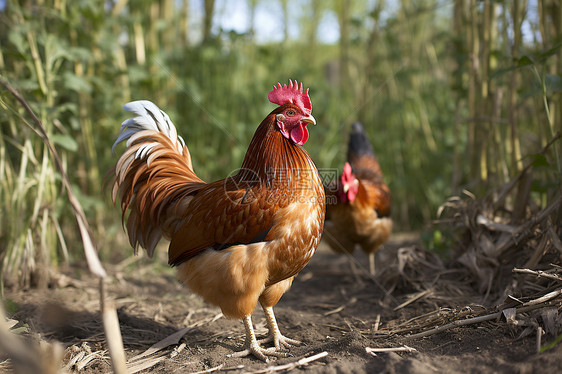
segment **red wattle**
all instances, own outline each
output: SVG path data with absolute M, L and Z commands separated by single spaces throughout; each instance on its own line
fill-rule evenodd
M 308 131 L 305 124 L 299 123 L 296 127 L 291 130 L 290 135 L 293 142 L 299 145 L 301 145 L 305 144 L 309 137 Z

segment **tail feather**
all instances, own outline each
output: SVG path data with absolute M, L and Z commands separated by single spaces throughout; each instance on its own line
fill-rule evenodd
M 124 109 L 138 115 L 137 117 L 124 121 L 121 126 L 121 132 L 113 147 L 126 140 L 127 147 L 115 165 L 115 182 L 113 187 L 112 196 L 114 203 L 120 196 L 123 222 L 127 221 L 126 225 L 130 243 L 136 249 L 140 246 L 146 249 L 150 257 L 162 236 L 169 239 L 183 220 L 182 214 L 195 192 L 205 184 L 194 172 L 189 151 L 182 138 L 177 135 L 177 131 L 167 114 L 150 101 L 135 101 L 125 105 Z
M 374 153 L 373 148 L 365 132 L 365 130 L 362 124 L 358 122 L 352 123 L 352 128 L 349 136 L 348 151 L 348 160 L 355 158 L 358 158 L 365 155 L 374 157 Z
M 182 148 L 186 145 L 182 137 L 177 135 L 177 130 L 166 113 L 161 110 L 153 103 L 147 100 L 140 100 L 125 104 L 123 109 L 138 115 L 137 117 L 126 120 L 121 125 L 121 133 L 114 144 L 112 150 L 122 141 L 129 138 L 133 135 L 139 136 L 139 132 L 143 130 L 152 130 L 166 135 L 172 142 L 176 142 L 178 151 L 182 154 Z M 134 137 L 127 142 L 127 147 L 134 141 Z
M 382 182 L 382 172 L 377 159 L 374 153 L 372 145 L 368 138 L 362 123 L 356 122 L 352 124 L 352 128 L 349 137 L 347 159 L 351 165 L 354 173 L 359 179 L 369 179 L 378 182 Z

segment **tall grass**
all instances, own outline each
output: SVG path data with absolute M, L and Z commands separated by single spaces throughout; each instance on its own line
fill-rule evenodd
M 21 112 L 7 95 L 2 95 L 1 102 L 3 109 L 0 143 L 3 163 L 0 196 L 2 203 L 2 213 L 0 218 L 2 225 L 2 268 L 4 277 L 16 277 L 25 282 L 31 282 L 40 287 L 46 287 L 48 280 L 48 269 L 60 258 L 68 261 L 68 251 L 60 223 L 61 208 L 57 203 L 60 188 L 46 147 L 21 115 Z M 19 84 L 30 89 L 34 89 L 43 102 L 35 102 L 42 121 L 51 125 L 46 128 L 49 134 L 54 135 L 55 127 L 52 114 L 48 109 L 54 107 L 54 96 L 53 77 L 58 61 L 51 39 L 46 35 L 30 27 L 25 27 L 25 23 L 14 28 L 9 36 L 16 50 L 22 58 L 16 67 L 29 73 L 27 79 L 20 80 Z M 16 12 L 12 21 L 17 22 L 24 21 L 22 13 Z M 59 241 L 61 252 L 53 251 Z M 62 142 L 67 138 L 59 135 L 58 139 Z M 39 54 L 40 47 L 44 52 L 43 58 Z
M 125 360 L 125 354 L 116 310 L 111 298 L 106 296 L 104 281 L 107 277 L 107 273 L 101 263 L 96 249 L 96 245 L 82 207 L 75 195 L 61 158 L 42 122 L 20 93 L 4 80 L 0 78 L 0 86 L 10 93 L 17 102 L 25 111 L 27 116 L 31 118 L 33 128 L 41 138 L 48 152 L 49 158 L 58 170 L 65 193 L 80 232 L 84 254 L 90 272 L 99 279 L 100 308 L 102 312 L 104 331 L 114 372 L 119 374 L 127 372 Z M 33 346 L 24 349 L 22 342 L 8 331 L 7 326 L 2 325 L 0 332 L 3 336 L 5 348 L 14 359 L 14 365 L 17 371 L 27 372 L 33 367 L 59 366 L 62 354 L 59 345 L 50 345 L 52 352 L 46 360 L 38 358 L 36 354 L 29 355 L 29 349 L 34 350 Z M 0 318 L 4 318 L 3 305 L 0 305 Z
M 1 47 L 5 68 L 2 78 L 9 80 L 20 89 L 25 91 L 30 103 L 45 126 L 46 133 L 59 148 L 67 168 L 76 173 L 72 182 L 81 184 L 83 193 L 90 194 L 99 202 L 99 188 L 90 188 L 99 185 L 99 166 L 96 160 L 92 125 L 85 120 L 86 115 L 84 111 L 93 109 L 80 106 L 83 92 L 87 92 L 89 85 L 77 74 L 72 73 L 88 55 L 81 47 L 70 47 L 67 35 L 61 34 L 71 21 L 68 13 L 64 12 L 60 2 L 55 2 L 52 7 L 21 7 L 11 2 L 2 14 L 3 34 L 7 47 Z M 80 252 L 69 252 L 67 239 L 73 241 L 78 238 L 73 229 L 64 223 L 69 220 L 70 208 L 60 199 L 61 187 L 60 175 L 53 166 L 47 147 L 22 115 L 23 110 L 6 91 L 2 91 L 0 102 L 4 110 L 0 115 L 2 126 L 0 141 L 2 160 L 0 197 L 2 205 L 0 245 L 2 279 L 17 279 L 22 283 L 46 287 L 49 280 L 49 269 L 62 262 L 70 262 L 72 255 Z M 78 153 L 79 146 L 86 151 Z
M 246 34 L 214 28 L 203 30 L 204 38 L 197 39 L 196 25 L 188 21 L 189 1 L 122 1 L 84 0 L 77 2 L 48 0 L 20 2 L 10 0 L 0 14 L 0 74 L 25 94 L 58 148 L 90 222 L 98 234 L 102 258 L 127 253 L 112 246 L 119 234 L 119 213 L 111 207 L 101 186 L 103 177 L 116 159 L 110 150 L 124 116 L 120 106 L 133 99 L 150 99 L 169 113 L 190 148 L 196 172 L 206 181 L 223 177 L 239 166 L 255 128 L 272 107 L 265 95 L 273 83 L 291 78 L 302 80 L 310 89 L 314 114 L 318 121 L 306 147 L 319 167 L 341 167 L 344 163 L 348 125 L 355 120 L 364 122 L 393 194 L 393 214 L 398 230 L 421 229 L 428 223 L 446 197 L 465 188 L 481 193 L 509 179 L 522 168 L 522 159 L 539 151 L 562 126 L 560 84 L 561 51 L 559 18 L 553 17 L 554 4 L 539 2 L 537 12 L 528 12 L 524 0 L 506 4 L 493 1 L 457 0 L 450 2 L 404 0 L 397 5 L 378 0 L 373 8 L 365 2 L 283 1 L 290 14 L 302 21 L 302 38 L 258 44 L 252 29 Z M 79 238 L 70 222 L 70 208 L 60 200 L 61 181 L 40 138 L 26 125 L 20 109 L 6 92 L 0 92 L 0 199 L 0 253 L 4 278 L 16 276 L 25 281 L 47 278 L 40 271 L 55 264 L 80 258 L 72 244 Z M 560 178 L 560 144 L 542 158 L 537 156 L 537 182 L 533 186 L 538 199 L 548 199 Z M 330 46 L 319 42 L 318 22 L 308 23 L 309 16 L 333 15 L 340 26 L 341 42 Z M 261 2 L 249 1 L 252 15 Z M 522 33 L 524 22 L 533 35 Z

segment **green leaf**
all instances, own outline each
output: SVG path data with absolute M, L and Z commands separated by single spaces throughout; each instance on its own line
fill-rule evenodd
M 69 46 L 68 51 L 71 57 L 76 60 L 87 61 L 88 61 L 93 58 L 93 55 L 91 51 L 85 48 L 79 47 L 70 47 Z
M 53 107 L 49 109 L 50 114 L 55 118 L 61 118 L 61 115 L 66 114 L 70 116 L 78 116 L 78 106 L 76 103 L 70 102 L 62 102 L 64 103 L 60 103 Z
M 539 59 L 539 60 L 543 61 L 550 57 L 551 56 L 557 53 L 558 50 L 562 47 L 562 43 L 558 43 L 553 47 L 549 49 L 538 54 L 537 56 Z
M 522 57 L 518 59 L 517 64 L 518 67 L 522 67 L 534 64 L 534 62 L 531 57 L 526 56 L 522 56 Z
M 79 77 L 68 71 L 63 74 L 63 80 L 65 88 L 78 92 L 91 93 L 92 89 L 91 85 L 88 81 L 81 77 Z
M 78 185 L 73 185 L 73 189 L 76 195 L 76 196 L 83 208 L 86 212 L 92 209 L 99 208 L 103 208 L 104 202 L 97 195 L 95 196 L 88 195 L 83 193 Z
M 28 45 L 23 34 L 19 28 L 14 28 L 16 29 L 11 30 L 8 35 L 8 40 L 15 46 L 19 53 L 20 53 L 25 56 L 28 49 Z
M 17 303 L 10 299 L 5 298 L 3 302 L 7 315 L 10 316 L 14 314 L 18 310 L 19 306 Z
M 51 136 L 51 140 L 56 144 L 67 150 L 72 152 L 76 152 L 78 148 L 78 145 L 74 138 L 67 134 L 55 134 Z
M 525 55 L 516 60 L 516 64 L 512 66 L 505 68 L 500 69 L 493 73 L 490 77 L 491 79 L 496 78 L 508 72 L 520 69 L 533 64 L 537 62 L 543 62 L 549 57 L 555 54 L 562 46 L 561 42 L 554 47 L 535 55 L 533 57 Z
M 558 343 L 562 342 L 562 334 L 561 334 L 553 341 L 540 348 L 540 353 L 544 353 L 545 351 L 555 347 Z
M 531 191 L 534 192 L 542 193 L 546 193 L 547 191 L 548 186 L 546 184 L 536 180 L 533 180 L 531 183 Z
M 43 45 L 45 53 L 45 64 L 46 68 L 52 71 L 55 71 L 57 64 L 62 60 L 69 60 L 71 59 L 66 42 L 62 40 L 51 34 L 39 36 L 39 42 Z
M 127 71 L 124 73 L 128 74 L 129 78 L 130 79 L 132 83 L 137 83 L 149 79 L 149 76 L 147 71 L 148 70 L 141 67 L 134 65 L 129 67 Z
M 502 68 L 497 70 L 493 73 L 490 75 L 490 79 L 494 79 L 502 76 L 509 72 L 522 69 L 523 66 L 527 66 L 525 65 L 520 66 L 519 64 L 504 68 Z
M 533 158 L 533 162 L 532 163 L 535 168 L 546 167 L 550 166 L 550 164 L 544 154 L 534 154 L 529 157 Z
M 547 90 L 549 93 L 556 92 L 562 92 L 562 76 L 557 75 L 553 74 L 546 74 L 545 77 L 545 81 Z
M 490 79 L 498 78 L 499 77 L 509 72 L 521 69 L 527 66 L 535 64 L 532 58 L 528 56 L 523 56 L 517 60 L 515 65 L 509 66 L 511 67 L 503 68 L 499 69 L 490 75 Z

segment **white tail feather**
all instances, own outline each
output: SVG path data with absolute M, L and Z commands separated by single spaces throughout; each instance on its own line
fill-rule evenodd
M 182 155 L 185 143 L 183 139 L 177 134 L 177 130 L 167 114 L 160 109 L 153 103 L 147 100 L 141 100 L 128 103 L 122 108 L 139 116 L 128 119 L 121 124 L 121 130 L 119 136 L 112 147 L 112 152 L 121 141 L 127 140 L 127 148 L 137 138 L 139 133 L 148 130 L 159 132 L 164 134 L 173 141 L 178 151 Z M 150 144 L 146 144 L 135 153 L 135 158 L 144 158 L 149 154 L 151 148 Z
M 155 247 L 162 237 L 169 239 L 185 219 L 181 213 L 193 198 L 189 195 L 205 184 L 193 171 L 189 150 L 180 136 L 170 118 L 152 102 L 143 100 L 126 104 L 123 108 L 137 116 L 121 123 L 120 133 L 112 149 L 125 140 L 127 147 L 115 165 L 115 181 L 112 192 L 112 196 L 114 203 L 120 193 L 123 219 L 129 210 L 126 226 L 132 248 L 142 247 L 146 249 L 149 256 L 153 254 Z M 181 206 L 183 210 L 177 210 Z

